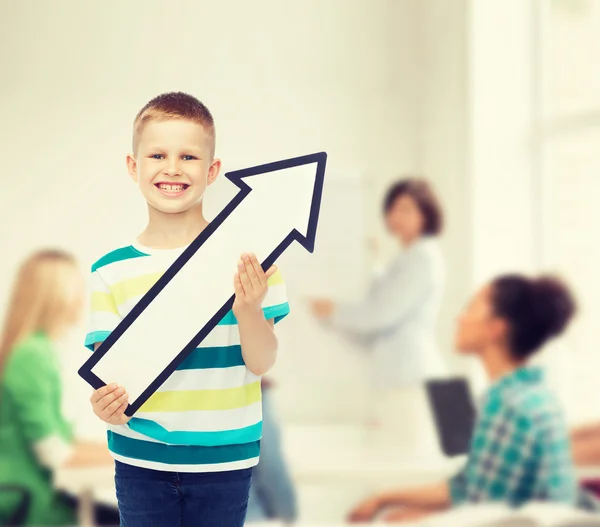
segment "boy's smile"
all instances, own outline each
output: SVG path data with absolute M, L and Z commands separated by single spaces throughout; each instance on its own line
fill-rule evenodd
M 179 184 L 173 183 L 159 182 L 154 185 L 160 190 L 162 194 L 168 197 L 178 197 L 182 195 L 191 185 L 185 184 Z

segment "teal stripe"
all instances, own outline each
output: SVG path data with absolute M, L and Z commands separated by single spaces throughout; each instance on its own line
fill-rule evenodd
M 233 325 L 237 324 L 237 320 L 235 316 L 231 310 L 218 322 L 218 325 Z
M 264 315 L 267 320 L 274 319 L 274 323 L 277 323 L 287 316 L 290 312 L 290 307 L 288 302 L 268 307 L 263 309 Z
M 176 369 L 180 370 L 205 369 L 212 368 L 226 368 L 230 367 L 241 366 L 245 364 L 244 362 L 240 345 L 232 345 L 232 346 L 196 348 Z
M 161 442 L 178 445 L 215 446 L 242 444 L 249 443 L 260 440 L 262 435 L 262 421 L 247 427 L 232 430 L 205 432 L 183 431 L 169 431 L 154 421 L 140 418 L 132 418 L 128 424 L 131 429 L 144 435 Z
M 177 370 L 187 370 L 236 367 L 245 365 L 240 344 L 231 346 L 213 347 L 204 347 L 196 348 L 177 368 Z M 93 351 L 95 342 L 102 342 L 110 335 L 111 331 L 96 331 L 87 334 L 85 338 L 85 347 Z
M 215 464 L 241 461 L 258 457 L 260 452 L 260 441 L 244 444 L 220 446 L 204 446 L 170 445 L 139 440 L 130 438 L 109 431 L 107 432 L 109 449 L 114 453 L 124 457 L 160 463 L 185 465 L 202 464 Z
M 276 323 L 283 319 L 290 312 L 289 303 L 287 302 L 269 307 L 262 309 L 266 320 L 275 319 L 275 323 Z M 233 312 L 231 310 L 219 321 L 218 325 L 237 325 L 237 320 Z
M 149 255 L 141 252 L 137 250 L 132 246 L 127 246 L 112 251 L 101 258 L 94 263 L 91 268 L 91 272 L 94 272 L 99 269 L 107 265 L 120 261 Z
M 102 342 L 110 335 L 111 331 L 96 331 L 88 333 L 86 336 L 84 344 L 86 348 L 91 349 L 89 350 L 94 351 L 94 344 L 97 342 Z

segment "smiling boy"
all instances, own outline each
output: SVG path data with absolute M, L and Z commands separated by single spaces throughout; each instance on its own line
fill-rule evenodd
M 179 526 L 234 527 L 244 525 L 252 468 L 258 463 L 262 425 L 260 379 L 275 363 L 278 345 L 273 326 L 290 312 L 285 290 L 279 271 L 274 266 L 265 273 L 254 254 L 243 254 L 232 282 L 235 298 L 232 310 L 149 399 L 131 420 L 124 413 L 128 403 L 126 387 L 110 384 L 94 392 L 91 399 L 95 414 L 107 423 L 108 444 L 115 461 L 117 495 L 122 525 L 126 527 L 175 527 Z M 206 188 L 216 180 L 221 167 L 221 161 L 215 158 L 215 128 L 213 118 L 206 106 L 192 96 L 182 93 L 167 93 L 153 99 L 135 116 L 133 136 L 133 151 L 127 158 L 128 171 L 147 203 L 148 221 L 146 228 L 131 244 L 106 254 L 93 265 L 90 326 L 85 345 L 94 351 L 177 258 L 208 224 L 203 213 L 203 198 Z M 165 331 L 177 331 L 177 327 L 164 327 Z M 160 353 L 160 349 L 148 349 L 148 353 Z M 173 309 L 186 309 L 185 305 L 175 305 Z

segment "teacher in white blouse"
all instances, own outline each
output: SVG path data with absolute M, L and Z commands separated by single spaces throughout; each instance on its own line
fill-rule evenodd
M 372 353 L 372 386 L 376 394 L 377 414 L 387 420 L 389 413 L 395 413 L 402 422 L 408 414 L 400 410 L 405 406 L 414 407 L 414 388 L 422 388 L 425 379 L 446 375 L 446 368 L 436 341 L 436 328 L 445 282 L 445 268 L 437 238 L 443 229 L 443 213 L 439 202 L 429 183 L 422 179 L 411 178 L 397 182 L 388 190 L 383 203 L 384 218 L 388 232 L 397 239 L 402 249 L 373 283 L 365 298 L 360 303 L 348 304 L 335 302 L 329 299 L 316 299 L 311 302 L 312 313 L 331 326 L 363 342 Z

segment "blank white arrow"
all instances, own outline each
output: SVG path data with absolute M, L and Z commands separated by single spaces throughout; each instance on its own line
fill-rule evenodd
M 240 255 L 244 252 L 254 252 L 264 268 L 269 268 L 293 241 L 297 241 L 312 253 L 314 248 L 326 159 L 326 153 L 319 153 L 229 173 L 224 175 L 241 189 L 234 198 L 172 265 L 83 366 L 78 373 L 96 389 L 112 381 L 126 387 L 130 400 L 127 415 L 132 415 L 198 345 L 230 309 L 233 302 L 233 278 Z M 140 364 L 139 368 L 132 369 L 130 364 Z

